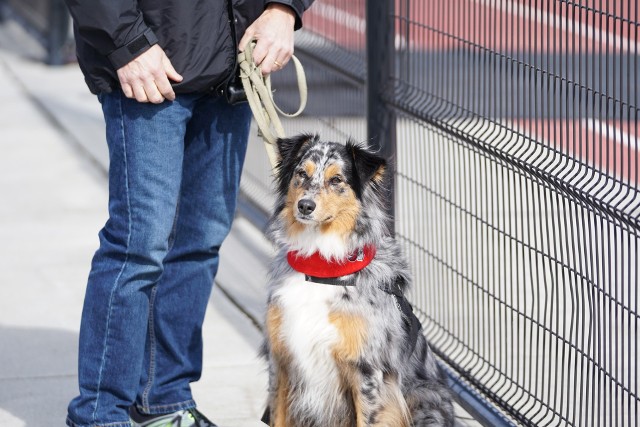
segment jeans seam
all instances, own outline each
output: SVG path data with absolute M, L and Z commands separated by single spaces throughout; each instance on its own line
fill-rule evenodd
M 184 401 L 170 404 L 165 404 L 149 406 L 144 405 L 140 407 L 138 404 L 138 408 L 142 413 L 149 414 L 154 414 L 157 410 L 159 413 L 174 412 L 172 411 L 191 409 L 196 407 L 195 401 L 192 399 Z
M 168 243 L 167 254 L 170 253 L 175 243 L 178 225 L 180 211 L 180 207 L 182 195 L 182 182 L 178 192 L 178 199 L 176 203 L 176 209 L 174 215 L 174 220 L 170 234 Z
M 154 324 L 154 308 L 157 291 L 157 285 L 155 285 L 151 292 L 149 312 L 149 352 L 150 356 L 148 378 L 142 397 L 142 403 L 144 407 L 149 407 L 148 397 L 155 379 L 156 347 L 156 340 Z
M 109 306 L 106 324 L 106 332 L 104 342 L 104 349 L 102 355 L 100 367 L 98 375 L 98 382 L 97 386 L 94 411 L 92 417 L 94 421 L 98 410 L 102 377 L 106 361 L 106 354 L 107 356 L 111 317 L 113 306 L 113 299 L 121 277 L 127 265 L 129 258 L 129 251 L 131 235 L 131 228 L 132 224 L 131 217 L 131 210 L 129 190 L 129 184 L 126 142 L 124 119 L 122 105 L 122 98 L 118 96 L 118 102 L 122 142 L 125 183 L 125 188 L 127 212 L 127 218 L 128 224 L 126 249 L 124 262 L 115 280 L 110 293 L 109 302 Z

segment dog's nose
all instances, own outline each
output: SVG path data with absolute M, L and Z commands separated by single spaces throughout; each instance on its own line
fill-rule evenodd
M 312 213 L 315 209 L 316 208 L 316 204 L 313 200 L 307 199 L 303 199 L 298 202 L 298 211 L 304 215 L 308 215 Z

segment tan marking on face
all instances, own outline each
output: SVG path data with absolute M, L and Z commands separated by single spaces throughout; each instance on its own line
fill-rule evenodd
M 354 362 L 358 359 L 363 349 L 367 336 L 367 323 L 363 317 L 355 315 L 335 312 L 329 314 L 329 322 L 334 325 L 340 337 L 340 340 L 333 350 L 334 357 L 339 360 Z
M 330 218 L 322 224 L 321 231 L 324 233 L 332 233 L 346 237 L 349 234 L 354 230 L 356 222 L 360 209 L 360 204 L 351 188 L 345 183 L 340 184 L 336 187 L 331 187 L 330 180 L 336 176 L 342 176 L 342 168 L 337 164 L 331 164 L 325 169 L 324 174 L 325 185 L 326 191 L 322 192 L 319 198 L 318 208 L 317 206 L 318 217 L 324 220 Z
M 325 182 L 329 181 L 331 178 L 337 175 L 341 175 L 342 171 L 342 169 L 336 164 L 331 164 L 325 169 L 324 174 L 324 178 Z
M 304 190 L 300 187 L 297 187 L 292 184 L 289 188 L 284 208 L 281 215 L 285 223 L 288 236 L 293 237 L 301 233 L 304 229 L 306 225 L 299 223 L 296 219 L 297 204 L 304 194 Z
M 345 185 L 344 192 L 341 193 L 327 189 L 321 193 L 316 201 L 316 215 L 322 222 L 320 229 L 322 233 L 339 235 L 346 239 L 354 230 L 356 225 L 356 220 L 360 212 L 360 203 L 357 199 L 353 190 Z
M 316 164 L 313 162 L 309 160 L 304 163 L 303 168 L 308 177 L 312 177 L 314 174 L 316 170 Z

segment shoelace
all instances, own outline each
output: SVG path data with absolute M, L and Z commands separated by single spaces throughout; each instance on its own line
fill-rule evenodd
M 195 422 L 194 427 L 209 427 L 201 422 L 201 415 L 198 413 L 196 409 L 189 409 L 188 412 L 193 418 L 194 422 Z M 208 424 L 211 425 L 213 424 Z

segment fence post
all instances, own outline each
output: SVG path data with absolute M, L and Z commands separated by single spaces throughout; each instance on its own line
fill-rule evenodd
M 49 6 L 49 11 L 48 34 L 46 35 L 47 61 L 47 65 L 62 65 L 65 61 L 63 49 L 67 40 L 69 29 L 69 17 L 68 12 L 63 0 L 51 0 Z
M 378 149 L 380 153 L 388 162 L 388 172 L 390 179 L 390 186 L 388 211 L 392 219 L 395 213 L 395 169 L 393 162 L 396 158 L 396 130 L 395 115 L 385 97 L 385 91 L 389 89 L 394 66 L 395 50 L 394 41 L 395 29 L 393 16 L 394 12 L 394 0 L 371 0 L 366 2 L 366 47 L 367 69 L 366 92 L 367 137 L 372 148 Z M 390 225 L 392 233 L 394 230 L 394 220 Z

